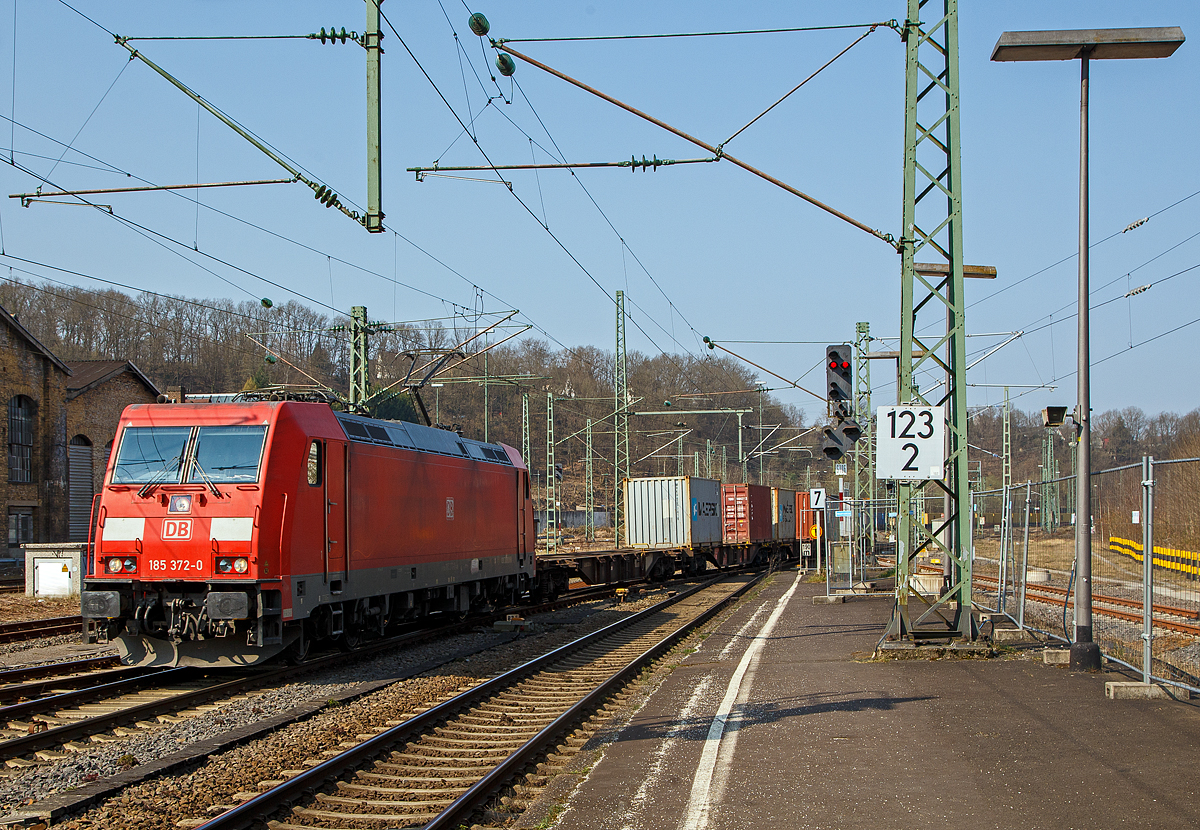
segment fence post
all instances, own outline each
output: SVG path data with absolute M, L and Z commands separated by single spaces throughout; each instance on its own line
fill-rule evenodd
M 1142 466 L 1142 508 L 1143 544 L 1143 682 L 1149 684 L 1151 680 L 1153 627 L 1153 580 L 1154 534 L 1153 530 L 1154 510 L 1154 456 L 1144 456 Z
M 1026 489 L 1025 512 L 1023 549 L 1023 559 L 1021 573 L 1021 586 L 1019 602 L 1019 613 L 1018 624 L 1020 628 L 1024 630 L 1024 618 L 1028 569 L 1029 535 L 1029 524 L 1031 505 L 1031 482 L 1027 480 Z

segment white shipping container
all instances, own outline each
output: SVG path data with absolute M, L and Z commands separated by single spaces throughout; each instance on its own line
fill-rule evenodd
M 650 549 L 703 547 L 720 544 L 722 537 L 720 482 L 696 477 L 651 477 L 627 479 L 623 482 L 625 513 L 625 541 L 630 546 Z
M 772 521 L 773 539 L 783 541 L 794 540 L 796 536 L 796 517 L 795 513 L 796 491 L 782 488 L 772 488 Z

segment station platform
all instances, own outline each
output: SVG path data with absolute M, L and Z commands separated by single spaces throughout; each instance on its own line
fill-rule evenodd
M 1200 827 L 1200 707 L 1197 702 L 1108 700 L 1104 681 L 1138 679 L 1114 672 L 1080 673 L 1042 663 L 1040 650 L 1014 650 L 990 659 L 870 660 L 892 609 L 890 595 L 824 606 L 812 603 L 825 586 L 802 583 L 801 573 L 787 569 L 730 614 L 661 683 L 610 741 L 582 759 L 578 785 L 562 803 L 556 826 L 576 830 L 779 830 L 801 828 L 884 830 L 897 827 L 1043 828 Z

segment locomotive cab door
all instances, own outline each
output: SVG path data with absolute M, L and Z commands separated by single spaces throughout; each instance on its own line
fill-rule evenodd
M 516 479 L 516 501 L 518 521 L 518 566 L 523 568 L 526 562 L 527 538 L 526 508 L 528 495 L 528 473 L 519 470 Z
M 325 500 L 326 504 L 325 529 L 325 554 L 327 579 L 339 583 L 334 592 L 339 588 L 344 578 L 346 567 L 348 500 L 349 483 L 346 476 L 347 460 L 347 446 L 345 442 L 333 440 L 326 443 L 325 464 Z

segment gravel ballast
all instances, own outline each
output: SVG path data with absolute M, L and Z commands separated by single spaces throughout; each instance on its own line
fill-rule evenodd
M 178 821 L 212 815 L 243 799 L 236 795 L 259 790 L 261 782 L 279 779 L 284 770 L 302 769 L 306 760 L 320 759 L 339 750 L 339 744 L 370 734 L 504 670 L 661 600 L 665 596 L 660 592 L 613 608 L 608 602 L 592 602 L 532 618 L 526 634 L 510 642 L 511 635 L 484 629 L 371 658 L 361 658 L 339 669 L 326 670 L 280 688 L 254 692 L 181 722 L 151 726 L 126 739 L 92 746 L 57 762 L 17 771 L 0 780 L 0 815 L 12 811 L 40 812 L 38 802 L 69 789 L 93 787 L 124 770 L 131 776 L 138 766 L 289 711 L 301 703 L 318 704 L 361 693 L 366 685 L 384 682 L 385 686 L 347 703 L 329 703 L 304 720 L 281 727 L 264 738 L 213 755 L 206 764 L 183 773 L 166 774 L 128 788 L 64 826 L 79 828 L 175 828 Z M 385 682 L 414 668 L 442 663 L 424 675 L 396 682 Z

